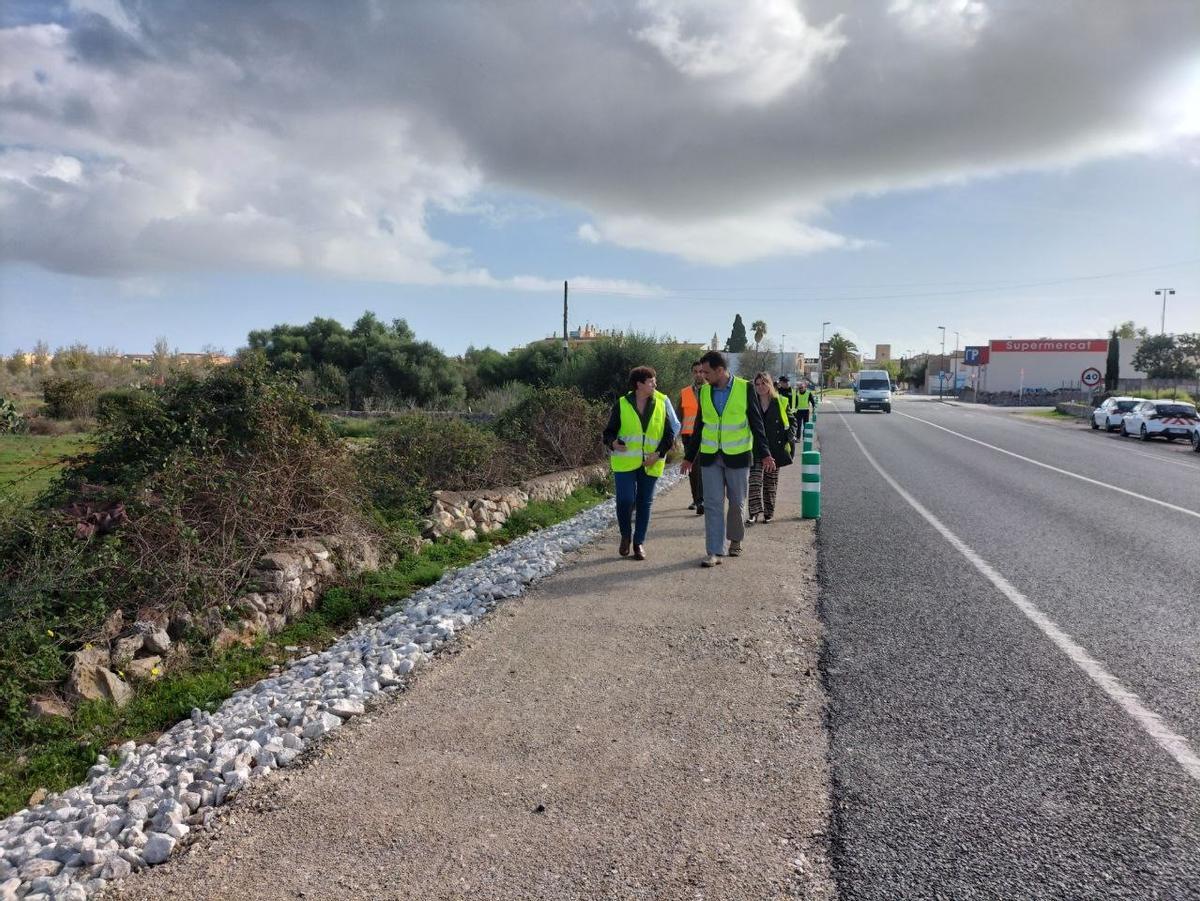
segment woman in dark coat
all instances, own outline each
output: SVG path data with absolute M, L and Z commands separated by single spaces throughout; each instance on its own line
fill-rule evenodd
M 795 422 L 788 415 L 786 398 L 779 396 L 770 373 L 758 372 L 754 379 L 753 386 L 762 414 L 770 452 L 778 468 L 793 463 L 791 450 L 795 439 Z M 773 520 L 775 510 L 779 472 L 765 472 L 760 463 L 754 462 L 749 473 L 748 516 L 747 525 L 752 525 L 760 519 L 765 523 Z

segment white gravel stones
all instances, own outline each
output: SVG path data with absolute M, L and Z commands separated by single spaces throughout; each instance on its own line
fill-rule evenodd
M 521 595 L 528 585 L 556 571 L 567 554 L 593 541 L 615 518 L 611 499 L 559 524 L 525 536 L 415 593 L 404 604 L 384 611 L 379 619 L 364 623 L 322 653 L 303 657 L 282 673 L 234 694 L 212 713 L 196 709 L 152 744 L 124 743 L 111 761 L 102 756 L 85 783 L 57 794 L 0 822 L 0 900 L 86 897 L 139 868 L 164 862 L 192 828 L 206 824 L 213 810 L 255 778 L 292 763 L 312 743 L 365 711 L 367 702 L 400 688 L 406 678 L 438 649 L 504 599 Z M 681 478 L 674 468 L 659 480 L 663 491 Z M 151 633 L 155 647 L 167 644 Z
M 143 850 L 144 861 L 149 865 L 153 865 L 165 862 L 176 847 L 177 840 L 173 837 L 164 833 L 152 833 Z

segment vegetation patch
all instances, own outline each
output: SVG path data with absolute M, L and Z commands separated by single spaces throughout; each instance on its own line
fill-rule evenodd
M 70 460 L 90 447 L 91 436 L 77 433 L 64 435 L 0 434 L 0 499 L 25 503 L 44 492 L 54 479 Z
M 493 549 L 531 531 L 561 522 L 606 499 L 611 492 L 607 483 L 583 487 L 561 502 L 534 502 L 515 514 L 502 528 L 473 543 L 457 539 L 424 547 L 419 553 L 403 555 L 394 565 L 364 575 L 325 591 L 316 608 L 288 625 L 281 633 L 252 645 L 215 653 L 201 649 L 180 669 L 165 674 L 159 681 L 139 684 L 131 702 L 122 709 L 106 702 L 85 702 L 77 707 L 70 718 L 35 719 L 29 715 L 20 686 L 12 684 L 7 668 L 0 680 L 0 701 L 4 714 L 0 735 L 0 817 L 25 807 L 36 788 L 59 791 L 82 781 L 100 753 L 127 740 L 149 741 L 197 708 L 213 710 L 236 690 L 268 676 L 299 655 L 325 649 L 359 621 L 407 599 L 414 591 L 437 582 L 446 572 L 480 559 Z M 47 610 L 41 609 L 36 616 L 26 616 L 21 634 L 38 673 L 52 682 L 63 676 L 60 651 L 63 640 Z M 11 661 L 7 646 L 0 661 Z

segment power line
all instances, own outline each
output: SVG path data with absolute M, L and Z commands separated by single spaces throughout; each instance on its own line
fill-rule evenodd
M 1184 267 L 1200 263 L 1200 258 L 1148 267 L 1097 274 L 1070 276 L 1024 281 L 999 282 L 979 287 L 909 293 L 839 294 L 834 292 L 852 289 L 829 286 L 755 287 L 669 288 L 641 292 L 587 289 L 577 289 L 578 293 L 615 297 L 650 298 L 673 300 L 714 300 L 735 299 L 771 303 L 795 303 L 911 299 L 969 295 L 1128 277 L 1168 269 Z M 792 292 L 800 294 L 817 290 L 828 292 L 819 297 L 796 296 L 784 298 L 764 298 L 749 296 L 759 292 Z M 931 282 L 927 283 L 894 283 L 896 287 L 915 287 L 925 284 L 930 286 L 982 284 L 975 282 Z M 706 292 L 713 292 L 711 297 L 694 296 Z M 875 287 L 888 287 L 886 283 Z

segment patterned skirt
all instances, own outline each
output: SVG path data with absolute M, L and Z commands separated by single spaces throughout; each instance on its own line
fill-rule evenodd
M 778 482 L 778 469 L 768 473 L 763 468 L 760 462 L 755 462 L 751 467 L 749 475 L 748 516 L 752 518 L 758 515 L 774 516 Z

